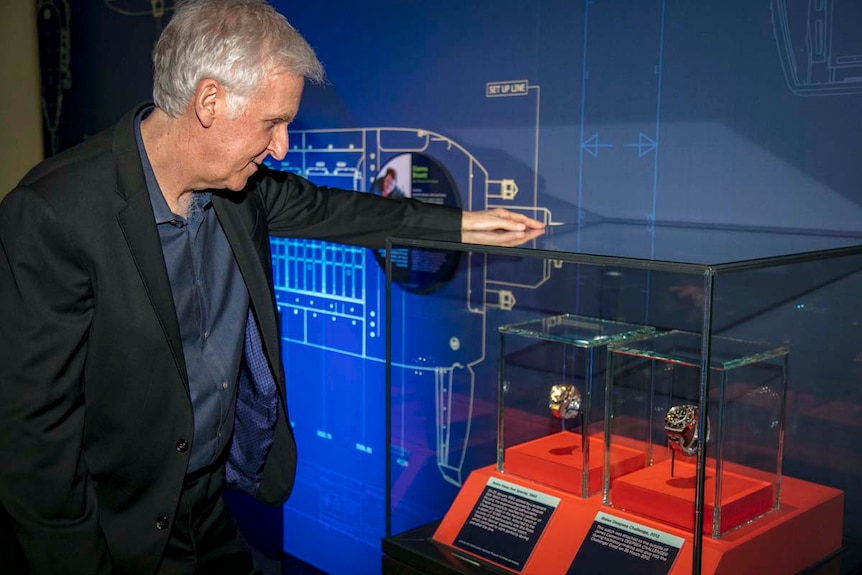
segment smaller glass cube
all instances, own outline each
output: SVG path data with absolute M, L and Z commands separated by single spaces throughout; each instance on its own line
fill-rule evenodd
M 501 326 L 500 378 L 497 453 L 497 467 L 500 472 L 520 476 L 585 497 L 601 492 L 602 487 L 604 447 L 605 386 L 608 346 L 612 342 L 620 343 L 653 334 L 654 328 L 566 314 L 531 321 Z M 640 452 L 622 453 L 623 459 L 627 458 L 639 466 L 643 466 Z M 622 471 L 626 471 L 625 461 L 621 461 Z

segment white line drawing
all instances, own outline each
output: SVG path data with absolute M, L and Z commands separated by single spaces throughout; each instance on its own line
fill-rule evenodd
M 862 18 L 862 3 L 851 0 L 771 0 L 770 6 L 772 15 L 773 30 L 783 71 L 789 88 L 795 94 L 801 96 L 824 96 L 862 94 L 862 40 L 858 33 L 858 25 Z
M 379 322 L 383 316 L 382 289 L 369 289 L 368 285 L 375 273 L 370 273 L 370 254 L 366 249 L 300 239 L 272 239 L 272 252 L 277 304 L 281 313 L 286 315 L 290 328 L 282 335 L 286 341 L 377 362 L 384 362 L 385 350 Z M 521 187 L 511 178 L 492 179 L 483 165 L 465 148 L 450 138 L 428 130 L 399 127 L 373 128 L 307 130 L 291 132 L 291 150 L 282 162 L 267 162 L 275 168 L 309 177 L 319 184 L 365 192 L 369 190 L 378 171 L 390 158 L 406 152 L 425 153 L 442 162 L 452 174 L 467 209 L 482 209 L 500 206 L 523 212 L 551 224 L 551 212 L 536 205 L 536 178 L 531 200 L 525 204 L 515 203 Z M 483 259 L 467 266 L 467 311 L 478 320 L 477 332 L 484 335 L 473 345 L 462 345 L 456 334 L 448 338 L 447 345 L 456 359 L 445 365 L 432 365 L 420 358 L 413 362 L 395 362 L 393 368 L 433 375 L 436 392 L 436 452 L 438 470 L 447 482 L 460 486 L 464 478 L 464 464 L 472 419 L 475 367 L 486 360 L 485 310 L 490 307 L 508 310 L 516 305 L 515 288 L 531 289 L 548 280 L 552 266 L 546 265 L 542 276 L 521 284 L 504 284 L 487 276 L 483 255 L 470 253 L 469 258 Z M 316 341 L 312 327 L 329 322 L 356 334 L 336 342 Z M 392 445 L 395 465 L 408 466 L 409 447 Z M 538 86 L 524 86 L 525 91 L 536 95 L 536 112 L 538 120 Z M 482 270 L 481 277 L 475 277 L 474 270 Z M 536 149 L 538 145 L 538 123 L 536 129 Z
M 642 5 L 638 24 L 643 44 L 639 49 L 613 52 L 620 39 L 613 34 L 604 33 L 603 24 L 615 10 L 611 4 L 594 0 L 584 0 L 583 7 L 580 136 L 578 144 L 579 166 L 576 204 L 579 208 L 578 219 L 581 224 L 587 220 L 588 208 L 595 213 L 611 213 L 607 206 L 625 197 L 632 206 L 633 214 L 644 219 L 650 228 L 654 224 L 658 205 L 658 164 L 660 147 L 661 103 L 664 59 L 664 36 L 666 13 L 665 0 Z M 592 178 L 605 176 L 609 170 L 631 174 L 619 196 L 593 194 Z M 636 95 L 622 104 L 606 97 L 633 77 L 639 78 L 639 89 Z M 614 125 L 592 119 L 613 116 L 618 112 L 643 118 L 639 123 Z M 576 250 L 581 249 L 581 232 L 577 230 Z M 617 60 L 608 60 L 608 53 L 613 53 Z

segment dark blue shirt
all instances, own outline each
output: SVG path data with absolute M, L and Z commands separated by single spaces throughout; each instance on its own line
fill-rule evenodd
M 223 452 L 231 435 L 234 415 L 234 402 L 249 304 L 247 289 L 224 232 L 213 209 L 209 192 L 194 192 L 188 214 L 184 217 L 172 213 L 157 183 L 142 142 L 139 123 L 152 109 L 145 109 L 136 120 L 136 135 L 149 194 L 166 264 L 181 335 L 194 419 L 194 430 L 188 472 L 194 471 L 210 463 Z

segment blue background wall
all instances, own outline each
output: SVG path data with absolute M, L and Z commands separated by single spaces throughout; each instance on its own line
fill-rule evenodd
M 326 66 L 329 84 L 307 88 L 283 168 L 301 172 L 320 183 L 365 191 L 386 161 L 400 153 L 422 149 L 447 167 L 466 206 L 504 205 L 561 223 L 596 217 L 862 232 L 862 5 L 851 0 L 692 2 L 685 0 L 628 0 L 558 1 L 495 0 L 418 2 L 405 0 L 287 2 L 273 2 L 306 37 Z M 371 251 L 319 243 L 273 240 L 277 288 L 283 324 L 291 413 L 301 455 L 297 489 L 283 512 L 283 540 L 279 520 L 248 502 L 241 503 L 254 537 L 279 546 L 332 573 L 377 573 L 385 515 L 385 406 L 382 273 Z M 156 14 L 148 0 L 49 0 L 40 15 L 49 153 L 62 149 L 107 126 L 151 91 L 149 52 L 173 5 Z M 440 476 L 436 492 L 457 489 Z M 469 327 L 453 335 L 469 342 Z M 68 45 L 55 31 L 68 31 Z
M 363 177 L 354 186 L 363 191 L 386 158 L 410 147 L 405 137 L 394 141 L 393 129 L 427 130 L 462 147 L 462 151 L 429 151 L 449 167 L 466 203 L 478 208 L 490 204 L 522 209 L 545 207 L 552 213 L 533 212 L 561 223 L 596 217 L 832 230 L 862 231 L 862 166 L 854 160 L 862 148 L 855 126 L 862 120 L 862 6 L 851 2 L 710 2 L 664 1 L 526 2 L 522 1 L 317 3 L 293 9 L 289 1 L 278 4 L 318 51 L 332 85 L 307 88 L 292 146 L 309 151 L 301 131 L 357 129 L 390 152 L 366 153 L 356 164 Z M 338 334 L 316 351 L 321 376 L 334 390 L 345 377 L 361 382 L 367 395 L 355 406 L 363 424 L 362 445 L 373 445 L 372 453 L 352 454 L 341 472 L 338 462 L 353 444 L 352 420 L 330 421 L 332 439 L 302 428 L 300 420 L 322 406 L 320 396 L 294 412 L 304 460 L 300 474 L 300 494 L 285 508 L 285 546 L 329 570 L 351 573 L 357 556 L 374 573 L 380 517 L 383 424 L 380 349 L 340 361 Z M 355 541 L 357 550 L 348 558 L 312 551 L 320 540 Z M 447 498 L 458 489 L 433 469 L 425 478 L 428 494 Z M 492 96 L 488 84 L 507 85 L 528 86 L 522 96 Z M 513 180 L 519 193 L 508 201 L 496 197 L 498 180 Z M 472 341 L 470 319 L 452 316 L 463 342 Z M 286 359 L 306 357 L 303 345 L 287 344 Z M 416 512 L 416 518 L 434 519 L 431 503 Z M 355 458 L 367 464 L 367 475 L 355 476 Z M 467 177 L 468 166 L 485 177 L 483 182 Z M 330 484 L 321 490 L 317 482 L 322 471 Z M 305 401 L 292 389 L 292 406 Z M 351 366 L 333 374 L 333 363 Z M 375 275 L 368 255 L 365 273 Z M 319 167 L 336 165 L 327 157 Z
M 714 2 L 598 0 L 594 2 L 434 2 L 319 3 L 291 11 L 289 1 L 280 4 L 326 62 L 332 86 L 309 89 L 301 112 L 300 127 L 407 126 L 434 130 L 461 143 L 501 177 L 514 177 L 528 195 L 534 169 L 538 166 L 540 204 L 554 207 L 557 220 L 571 221 L 577 208 L 607 216 L 847 229 L 860 229 L 860 166 L 854 160 L 861 146 L 855 129 L 860 116 L 862 8 L 855 2 L 819 2 L 832 18 L 832 36 L 823 42 L 855 65 L 816 76 L 817 47 L 807 46 L 806 31 L 815 29 L 817 14 L 806 2 Z M 486 83 L 526 79 L 534 89 L 524 98 L 487 98 Z M 788 53 L 796 59 L 796 69 L 809 64 L 812 78 L 789 79 Z M 788 35 L 777 34 L 776 22 L 787 22 Z

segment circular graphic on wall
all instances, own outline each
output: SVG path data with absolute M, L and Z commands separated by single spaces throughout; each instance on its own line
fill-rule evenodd
M 423 202 L 461 208 L 461 198 L 452 177 L 441 163 L 428 155 L 416 152 L 410 152 L 393 156 L 381 167 L 371 186 L 371 192 L 394 200 L 409 198 Z M 427 293 L 437 289 L 453 277 L 459 263 L 461 252 L 412 248 L 395 248 L 392 253 L 393 281 L 406 291 L 417 293 Z M 386 249 L 375 250 L 375 256 L 378 263 L 385 271 Z

